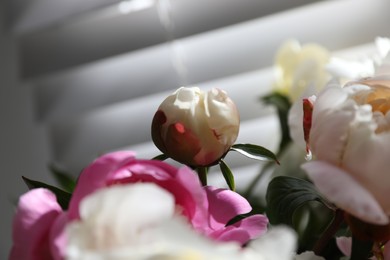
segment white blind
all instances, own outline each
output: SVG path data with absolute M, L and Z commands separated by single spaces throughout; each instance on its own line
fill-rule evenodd
M 238 106 L 242 121 L 238 142 L 255 143 L 276 150 L 278 127 L 277 120 L 271 110 L 260 105 L 259 97 L 271 90 L 273 78 L 273 56 L 282 42 L 292 37 L 302 42 L 317 42 L 332 51 L 337 51 L 371 43 L 376 36 L 390 36 L 390 17 L 387 13 L 390 8 L 390 2 L 386 0 L 337 0 L 329 1 L 295 0 L 284 1 L 276 0 L 203 0 L 117 1 L 70 1 L 30 0 L 30 6 L 24 5 L 26 1 L 18 0 L 11 5 L 13 15 L 8 24 L 18 38 L 21 64 L 21 80 L 33 89 L 36 123 L 47 127 L 53 160 L 75 174 L 98 155 L 108 151 L 124 148 L 134 149 L 141 157 L 150 158 L 160 153 L 150 141 L 150 124 L 154 113 L 165 96 L 181 85 L 196 85 L 202 88 L 218 87 L 226 90 Z M 229 164 L 234 168 L 258 167 L 259 163 L 230 155 Z M 130 11 L 132 5 L 143 2 L 138 11 Z

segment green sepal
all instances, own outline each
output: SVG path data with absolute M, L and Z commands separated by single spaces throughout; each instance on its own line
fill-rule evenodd
M 61 170 L 53 164 L 50 164 L 49 166 L 49 170 L 50 170 L 55 179 L 61 187 L 61 188 L 70 193 L 72 193 L 76 185 L 76 180 L 69 174 Z
M 48 184 L 30 179 L 23 176 L 22 177 L 23 179 L 29 189 L 41 188 L 45 188 L 49 190 L 55 194 L 58 203 L 61 207 L 63 210 L 67 210 L 69 205 L 70 200 L 72 195 L 69 193 L 63 190 Z
M 152 160 L 158 160 L 163 161 L 169 158 L 170 157 L 165 154 L 161 154 L 159 155 L 158 155 L 152 158 Z
M 219 165 L 222 173 L 227 184 L 230 189 L 230 190 L 235 191 L 235 183 L 234 176 L 231 170 L 227 164 L 222 159 L 219 161 Z

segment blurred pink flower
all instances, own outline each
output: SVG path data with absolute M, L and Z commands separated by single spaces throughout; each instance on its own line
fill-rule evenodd
M 133 152 L 125 151 L 120 151 L 107 154 L 97 159 L 82 172 L 79 178 L 77 186 L 73 194 L 69 207 L 69 219 L 79 219 L 79 203 L 84 197 L 98 189 L 119 184 L 127 184 L 141 182 L 149 182 L 154 183 L 173 194 L 178 209 L 188 220 L 197 231 L 218 240 L 229 241 L 236 241 L 243 244 L 256 237 L 266 232 L 268 220 L 264 215 L 254 215 L 244 219 L 230 226 L 226 226 L 229 220 L 238 215 L 250 212 L 251 207 L 247 200 L 235 192 L 228 190 L 209 187 L 202 187 L 197 176 L 192 170 L 187 167 L 177 168 L 163 162 L 156 160 L 140 160 L 136 159 Z
M 173 195 L 177 211 L 184 216 L 196 231 L 218 241 L 235 241 L 241 244 L 245 244 L 250 240 L 258 237 L 267 231 L 268 218 L 263 215 L 253 215 L 228 226 L 225 225 L 234 217 L 251 211 L 251 207 L 247 200 L 233 191 L 211 187 L 202 187 L 195 173 L 187 167 L 176 168 L 166 163 L 155 160 L 137 160 L 133 152 L 125 151 L 108 153 L 97 159 L 82 172 L 79 178 L 67 212 L 63 212 L 53 193 L 45 189 L 34 189 L 23 195 L 20 199 L 13 226 L 13 245 L 10 255 L 10 260 L 29 259 L 63 259 L 66 240 L 64 229 L 66 224 L 80 218 L 79 208 L 81 200 L 98 190 L 107 188 L 113 185 L 130 185 L 134 183 L 145 182 L 153 183 L 166 190 Z

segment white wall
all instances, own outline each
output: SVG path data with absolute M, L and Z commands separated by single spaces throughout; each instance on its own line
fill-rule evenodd
M 49 154 L 47 140 L 45 136 L 45 129 L 35 124 L 33 120 L 31 89 L 27 86 L 22 86 L 17 82 L 18 74 L 17 54 L 16 42 L 8 35 L 4 32 L 2 7 L 3 1 L 0 4 L 0 109 L 0 207 L 1 211 L 0 232 L 0 259 L 7 259 L 10 246 L 11 246 L 11 224 L 14 211 L 14 203 L 21 194 L 27 190 L 21 178 L 21 174 L 35 179 L 51 181 L 46 166 L 48 162 Z

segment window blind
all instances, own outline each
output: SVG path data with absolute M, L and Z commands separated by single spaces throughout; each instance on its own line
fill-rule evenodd
M 335 52 L 367 44 L 371 43 L 376 36 L 389 36 L 390 17 L 386 13 L 390 6 L 390 2 L 383 0 L 364 1 L 360 0 L 309 1 L 298 0 L 282 1 L 227 0 L 215 1 L 166 0 L 152 1 L 138 8 L 131 8 L 138 1 L 69 1 L 58 6 L 54 1 L 38 0 L 27 6 L 21 1 L 16 1 L 11 6 L 14 16 L 9 19 L 9 26 L 18 37 L 21 66 L 20 75 L 22 82 L 32 88 L 35 110 L 36 123 L 46 126 L 53 160 L 75 174 L 96 156 L 108 151 L 125 148 L 136 150 L 141 157 L 151 158 L 159 153 L 150 140 L 150 124 L 154 113 L 163 98 L 181 85 L 194 85 L 204 88 L 218 87 L 227 91 L 239 108 L 242 124 L 238 142 L 258 143 L 272 150 L 277 148 L 278 127 L 274 112 L 260 103 L 259 97 L 271 90 L 273 82 L 273 58 L 280 44 L 286 39 L 295 38 L 302 42 L 316 42 Z M 231 156 L 229 164 L 235 168 L 257 163 Z M 41 17 L 40 13 L 51 13 Z

